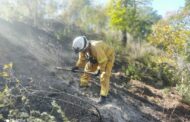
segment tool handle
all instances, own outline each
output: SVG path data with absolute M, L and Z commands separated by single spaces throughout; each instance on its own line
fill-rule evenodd
M 112 73 L 111 75 L 115 76 L 116 77 L 122 77 L 127 78 L 127 76 L 125 76 L 125 74 L 119 72 L 117 73 Z M 95 75 L 98 73 L 96 72 L 89 72 L 80 70 L 76 70 L 77 73 L 87 73 L 91 75 Z M 55 68 L 58 70 L 63 70 L 68 71 L 72 71 L 71 68 L 57 67 Z
M 95 73 L 97 72 L 89 72 L 80 70 L 76 70 L 76 72 L 81 73 L 87 73 L 93 75 L 97 74 Z M 58 70 L 63 70 L 68 71 L 72 71 L 72 69 L 70 68 L 57 67 L 55 68 Z

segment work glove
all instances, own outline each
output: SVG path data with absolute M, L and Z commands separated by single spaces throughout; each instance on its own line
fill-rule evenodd
M 80 69 L 76 66 L 72 67 L 71 70 L 72 72 L 76 72 L 76 70 Z
M 94 76 L 96 76 L 96 77 L 100 75 L 101 73 L 99 69 Z
M 97 61 L 94 57 L 90 56 L 88 60 L 91 62 L 89 63 L 96 64 L 97 64 Z
M 98 63 L 96 59 L 93 57 L 89 55 L 85 55 L 86 60 L 91 63 L 93 64 L 97 64 Z

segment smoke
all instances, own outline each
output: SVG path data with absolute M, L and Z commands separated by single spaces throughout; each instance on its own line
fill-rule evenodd
M 44 31 L 36 30 L 33 28 L 20 23 L 11 23 L 0 21 L 0 29 L 1 27 L 0 34 L 2 35 L 6 38 L 9 43 L 13 44 L 16 46 L 21 47 L 27 52 L 35 58 L 42 64 L 43 64 L 49 68 L 52 68 L 57 65 L 60 65 L 59 57 L 63 56 L 62 49 L 63 49 L 61 45 L 57 44 L 56 43 L 56 39 L 51 37 L 43 32 Z

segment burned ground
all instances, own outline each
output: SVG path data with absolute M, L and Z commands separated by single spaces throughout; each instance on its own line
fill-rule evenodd
M 94 77 L 91 82 L 91 86 L 88 88 L 79 88 L 79 80 L 80 74 L 63 71 L 56 71 L 55 66 L 65 66 L 69 67 L 75 64 L 77 56 L 72 53 L 71 47 L 72 37 L 68 37 L 60 43 L 53 35 L 52 33 L 39 29 L 30 26 L 19 22 L 8 22 L 4 20 L 0 20 L 0 62 L 2 65 L 13 61 L 13 68 L 12 70 L 14 75 L 20 82 L 19 87 L 15 88 L 14 95 L 16 95 L 14 109 L 32 116 L 38 117 L 40 114 L 34 114 L 33 110 L 41 113 L 45 112 L 55 117 L 55 121 L 68 121 L 63 119 L 63 114 L 58 113 L 56 106 L 52 106 L 52 102 L 55 101 L 61 108 L 65 115 L 70 121 L 91 122 L 95 122 L 100 121 L 100 114 L 103 122 L 121 122 L 132 121 L 136 122 L 159 121 L 190 121 L 190 116 L 189 106 L 178 102 L 172 106 L 168 106 L 163 104 L 166 98 L 168 101 L 173 99 L 173 97 L 166 97 L 158 90 L 152 87 L 137 81 L 129 81 L 129 79 L 123 78 L 111 78 L 111 89 L 107 104 L 101 105 L 96 104 L 97 98 L 98 100 L 100 90 L 99 79 Z M 12 118 L 9 116 L 10 112 L 10 107 L 5 107 L 0 110 L 0 112 L 5 119 Z M 119 71 L 119 62 L 115 62 L 118 66 L 113 71 Z M 16 87 L 16 83 L 9 87 L 12 88 Z M 23 96 L 25 96 L 27 101 L 23 101 Z M 17 117 L 13 116 L 12 119 L 18 119 Z M 177 102 L 180 98 L 175 97 Z M 27 120 L 26 116 L 25 120 Z

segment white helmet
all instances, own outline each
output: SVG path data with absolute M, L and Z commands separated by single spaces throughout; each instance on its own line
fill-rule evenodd
M 78 36 L 80 37 L 76 37 L 73 41 L 73 43 L 72 47 L 75 53 L 77 53 L 83 51 L 89 46 L 89 42 L 86 38 L 85 36 Z

